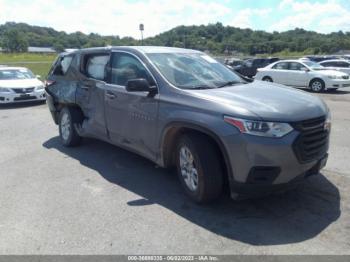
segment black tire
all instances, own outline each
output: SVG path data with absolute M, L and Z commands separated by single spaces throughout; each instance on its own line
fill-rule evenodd
M 199 134 L 193 134 L 189 135 L 183 135 L 178 141 L 175 153 L 176 155 L 175 159 L 176 159 L 177 172 L 182 185 L 189 197 L 197 203 L 205 203 L 217 199 L 223 191 L 223 169 L 219 153 L 217 147 L 210 142 L 207 137 Z M 197 171 L 198 179 L 197 187 L 195 190 L 191 189 L 186 183 L 184 176 L 182 175 L 180 161 L 180 153 L 183 146 L 189 149 L 193 157 L 193 164 Z
M 323 80 L 321 79 L 314 79 L 310 82 L 309 87 L 310 88 L 312 92 L 319 92 L 317 93 L 323 92 L 325 88 L 325 84 Z
M 65 107 L 61 110 L 59 118 L 59 133 L 61 141 L 64 146 L 69 147 L 78 146 L 81 142 L 82 138 L 78 134 L 75 127 L 76 124 L 81 124 L 83 119 L 82 112 L 78 109 L 70 107 Z M 67 133 L 65 133 L 64 128 L 65 125 L 66 127 Z M 67 117 L 69 123 L 65 123 Z
M 273 82 L 272 78 L 268 76 L 264 76 L 262 79 L 262 81 L 271 82 Z

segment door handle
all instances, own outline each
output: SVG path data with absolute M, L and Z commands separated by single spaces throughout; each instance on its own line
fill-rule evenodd
M 106 93 L 106 97 L 110 99 L 115 99 L 117 97 L 114 93 L 107 91 Z
M 82 89 L 85 90 L 87 90 L 92 87 L 92 84 L 88 82 L 81 82 L 83 83 L 78 83 L 78 85 L 77 86 Z

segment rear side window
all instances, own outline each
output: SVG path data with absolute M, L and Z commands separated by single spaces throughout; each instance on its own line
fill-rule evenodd
M 58 59 L 56 64 L 54 67 L 53 74 L 56 75 L 62 75 L 62 76 L 66 74 L 71 64 L 73 59 L 73 55 L 69 55 L 67 56 L 63 56 Z
M 275 69 L 280 70 L 287 70 L 288 68 L 288 63 L 286 62 L 281 62 L 276 64 L 271 68 Z
M 323 62 L 325 63 L 321 63 L 321 65 L 326 67 L 337 66 L 332 62 Z
M 300 63 L 295 62 L 291 62 L 289 66 L 289 70 L 295 70 L 299 71 L 305 68 L 305 66 L 304 66 Z
M 94 54 L 90 55 L 87 55 L 84 57 L 83 72 L 87 77 L 92 78 L 98 80 L 106 80 L 107 76 L 107 66 L 110 57 L 109 54 Z

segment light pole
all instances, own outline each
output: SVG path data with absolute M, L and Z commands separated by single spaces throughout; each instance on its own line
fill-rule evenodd
M 144 24 L 141 23 L 139 26 L 139 29 L 141 33 L 141 45 L 143 45 L 143 38 Z

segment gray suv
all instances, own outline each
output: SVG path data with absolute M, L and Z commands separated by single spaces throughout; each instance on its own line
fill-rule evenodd
M 77 146 L 83 137 L 94 137 L 132 151 L 149 159 L 162 167 L 176 167 L 179 178 L 187 194 L 196 202 L 205 202 L 218 198 L 225 188 L 229 188 L 232 197 L 236 199 L 262 195 L 273 192 L 285 190 L 296 185 L 305 178 L 318 173 L 326 165 L 329 143 L 330 121 L 330 112 L 322 100 L 312 95 L 277 84 L 257 81 L 250 84 L 206 54 L 195 50 L 151 46 L 147 47 L 111 47 L 86 49 L 60 54 L 52 66 L 46 84 L 47 101 L 55 123 L 59 125 L 60 138 L 64 146 Z

